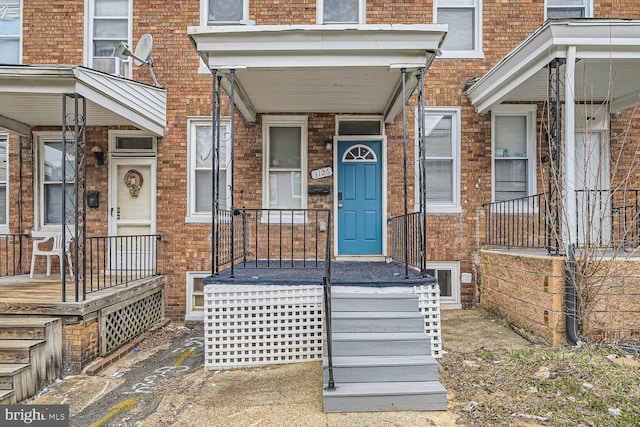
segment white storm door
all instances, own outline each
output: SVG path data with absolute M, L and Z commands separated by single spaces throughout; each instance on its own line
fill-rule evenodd
M 109 225 L 110 247 L 110 267 L 112 273 L 121 274 L 155 270 L 156 242 L 154 235 L 156 231 L 156 158 L 112 158 L 110 162 L 110 200 L 109 211 L 110 221 Z

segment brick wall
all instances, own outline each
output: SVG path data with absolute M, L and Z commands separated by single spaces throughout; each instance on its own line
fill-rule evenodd
M 82 321 L 80 323 L 63 325 L 62 331 L 63 345 L 63 374 L 78 374 L 91 361 L 97 358 L 99 354 L 99 324 L 97 319 Z

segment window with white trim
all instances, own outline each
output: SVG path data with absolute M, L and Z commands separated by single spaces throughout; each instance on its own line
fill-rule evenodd
M 547 19 L 558 19 L 581 18 L 588 18 L 593 16 L 593 5 L 592 0 L 545 0 L 545 14 Z
M 324 24 L 357 23 L 362 24 L 366 23 L 366 0 L 317 0 L 317 24 Z
M 380 116 L 377 116 L 337 115 L 335 118 L 335 135 L 343 136 L 385 135 L 384 119 Z
M 424 164 L 426 179 L 426 208 L 428 212 L 461 212 L 460 197 L 460 140 L 461 136 L 460 119 L 460 107 L 443 108 L 430 108 L 425 110 L 424 128 L 425 138 Z M 419 142 L 416 138 L 416 188 L 419 192 Z M 417 192 L 416 201 L 420 200 Z
M 482 0 L 434 0 L 434 22 L 441 24 L 448 24 L 448 31 L 442 46 L 443 57 L 449 57 L 462 58 L 466 57 L 477 58 L 482 58 Z
M 36 209 L 38 222 L 41 228 L 53 227 L 57 230 L 62 222 L 63 215 L 62 210 L 62 202 L 63 198 L 62 189 L 63 178 L 65 183 L 65 192 L 66 202 L 68 206 L 73 200 L 75 173 L 77 161 L 75 156 L 69 154 L 63 155 L 66 162 L 66 172 L 64 178 L 62 173 L 63 151 L 63 144 L 59 132 L 57 135 L 49 134 L 38 137 L 38 174 L 37 199 L 39 209 Z
M 132 0 L 89 0 L 88 27 L 87 33 L 88 37 L 87 49 L 88 53 L 88 67 L 114 75 L 131 78 L 131 63 L 130 58 L 121 54 L 118 48 L 121 42 L 127 43 L 133 52 L 131 45 L 132 7 Z
M 0 229 L 5 229 L 8 225 L 8 133 L 0 133 Z
M 437 279 L 440 292 L 440 301 L 442 306 L 448 309 L 461 308 L 460 303 L 460 263 L 453 261 L 435 261 L 426 263 L 426 273 Z
M 263 130 L 264 158 L 263 169 L 264 173 L 263 180 L 263 208 L 292 209 L 306 209 L 306 195 L 307 155 L 307 116 L 263 116 Z
M 249 14 L 249 0 L 201 0 L 201 12 L 202 14 L 201 25 L 214 25 L 234 23 L 239 23 L 242 21 L 248 20 Z
M 203 279 L 211 274 L 207 272 L 186 272 L 186 307 L 185 320 L 192 321 L 204 320 L 204 288 Z
M 492 141 L 493 175 L 493 201 L 504 201 L 529 196 L 535 194 L 536 190 L 535 146 L 536 136 L 535 122 L 536 118 L 536 105 L 503 105 L 492 110 Z
M 187 222 L 196 222 L 200 219 L 206 222 L 210 222 L 212 209 L 214 156 L 213 143 L 212 118 L 189 118 L 188 147 L 189 165 L 188 184 L 188 203 Z M 229 120 L 225 119 L 221 121 L 220 132 L 219 173 L 218 177 L 219 191 L 219 208 L 225 210 L 230 209 L 231 197 L 229 185 L 231 181 Z
M 21 36 L 22 32 L 21 17 L 21 8 L 22 4 L 21 0 L 0 0 L 0 64 L 21 64 Z

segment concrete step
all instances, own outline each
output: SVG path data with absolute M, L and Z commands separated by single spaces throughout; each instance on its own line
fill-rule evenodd
M 438 370 L 439 366 L 436 360 L 430 355 L 415 355 L 413 356 L 342 356 L 333 358 L 334 381 L 338 383 L 362 383 L 373 380 L 377 382 L 391 382 L 430 381 L 438 381 Z M 328 382 L 328 360 L 324 358 L 324 383 Z
M 446 410 L 447 406 L 446 390 L 438 381 L 425 381 L 423 382 L 378 382 L 356 383 L 337 383 L 334 391 L 323 390 L 323 402 L 324 412 L 359 412 L 382 411 L 419 411 Z
M 46 339 L 46 328 L 59 321 L 59 318 L 40 318 L 20 317 L 0 316 L 0 339 Z
M 376 312 L 334 312 L 332 314 L 332 330 L 335 332 L 424 332 L 424 316 L 417 311 L 413 312 L 398 312 L 394 311 Z
M 346 311 L 351 312 L 362 311 L 366 312 L 405 311 L 409 311 L 418 312 L 418 296 L 411 293 L 379 293 L 381 294 L 370 293 L 332 292 L 332 312 Z
M 9 390 L 13 391 L 10 400 L 14 403 L 19 402 L 32 396 L 36 393 L 35 383 L 30 364 L 0 364 L 0 390 L 4 391 Z
M 339 332 L 333 334 L 332 344 L 334 357 L 345 356 L 391 356 L 414 355 L 429 355 L 431 350 L 429 337 L 423 332 L 368 333 Z
M 16 404 L 16 400 L 14 396 L 14 391 L 12 390 L 0 390 L 0 405 Z

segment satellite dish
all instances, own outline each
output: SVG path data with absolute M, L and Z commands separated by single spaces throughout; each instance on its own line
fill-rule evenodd
M 153 39 L 151 35 L 147 33 L 142 36 L 137 43 L 133 57 L 136 65 L 139 66 L 150 63 L 151 52 L 153 45 Z

